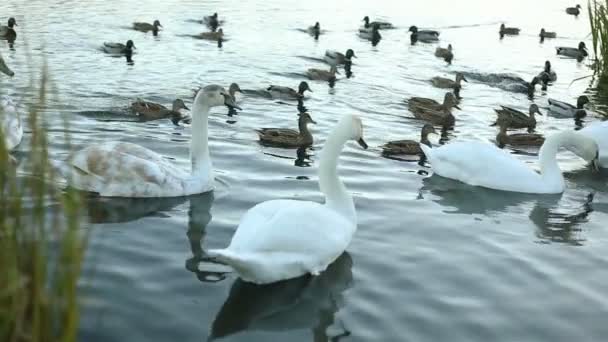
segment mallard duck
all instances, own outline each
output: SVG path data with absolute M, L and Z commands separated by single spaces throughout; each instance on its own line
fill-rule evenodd
M 132 40 L 129 40 L 125 43 L 127 44 L 108 42 L 104 42 L 102 47 L 103 51 L 110 54 L 121 55 L 126 55 L 130 53 L 131 54 L 133 53 L 132 49 L 136 49 Z
M 333 65 L 340 65 L 345 64 L 345 62 L 349 61 L 353 58 L 357 58 L 357 57 L 352 49 L 347 49 L 349 50 L 346 50 L 345 54 L 343 54 L 339 52 L 331 50 L 326 50 L 324 57 L 324 59 L 328 64 Z
M 9 76 L 14 76 L 14 72 L 7 66 L 4 60 L 0 54 L 0 72 L 1 72 Z
M 460 109 L 457 105 L 457 100 L 454 94 L 450 92 L 447 92 L 444 97 L 443 103 L 441 104 L 434 99 L 419 97 L 413 97 L 408 100 L 408 106 L 411 110 L 414 108 L 420 107 L 424 109 L 438 110 L 445 109 L 449 110 L 453 107 Z
M 452 61 L 454 56 L 452 50 L 452 46 L 450 43 L 447 48 L 445 48 L 437 47 L 435 51 L 435 56 L 438 57 L 443 58 L 450 65 Z
M 518 110 L 505 106 L 501 106 L 501 109 L 495 109 L 497 116 L 497 121 L 490 126 L 495 126 L 499 123 L 503 122 L 508 124 L 510 128 L 527 128 L 531 130 L 535 128 L 537 122 L 535 118 L 535 114 L 542 115 L 537 104 L 531 104 L 529 108 L 529 114 L 526 114 Z
M 285 128 L 263 128 L 257 131 L 261 143 L 271 145 L 283 147 L 294 148 L 313 145 L 313 139 L 312 135 L 308 129 L 307 125 L 311 123 L 316 124 L 315 122 L 308 113 L 300 113 L 298 119 L 298 125 L 299 131 Z
M 16 22 L 15 18 L 11 17 L 8 20 L 7 26 L 0 25 L 0 37 L 1 39 L 14 40 L 16 37 L 16 32 L 14 28 L 14 26 L 18 26 Z
M 539 36 L 542 39 L 540 40 L 544 40 L 546 38 L 556 38 L 556 32 L 551 32 L 547 31 L 543 28 L 542 27 Z
M 218 18 L 218 13 L 214 13 L 213 15 L 209 16 L 205 16 L 202 21 L 202 23 L 206 25 L 214 32 L 215 32 L 220 24 L 220 22 Z
M 378 25 L 373 24 L 370 28 L 363 28 L 359 30 L 359 36 L 364 39 L 370 40 L 373 42 L 378 42 L 382 37 L 380 33 L 379 32 L 379 25 Z
M 308 69 L 307 72 L 307 76 L 312 80 L 317 80 L 328 81 L 335 80 L 336 78 L 335 74 L 341 74 L 337 71 L 337 67 L 334 65 L 332 65 L 329 71 L 320 69 L 312 68 Z
M 501 24 L 499 32 L 499 33 L 502 38 L 504 35 L 518 35 L 520 31 L 520 29 L 519 28 L 511 27 L 506 27 L 504 23 L 502 24 Z
M 440 33 L 438 31 L 432 30 L 420 30 L 415 26 L 411 26 L 408 31 L 411 32 L 410 38 L 411 40 L 412 45 L 413 44 L 418 41 L 425 42 L 431 42 L 438 41 Z
M 374 21 L 370 22 L 370 20 L 369 16 L 365 16 L 363 19 L 364 23 L 364 28 L 370 28 L 376 25 L 378 26 L 378 29 L 393 29 L 394 27 L 390 22 L 382 21 Z
M 530 133 L 523 133 L 507 134 L 507 129 L 511 126 L 509 122 L 501 120 L 500 119 L 498 123 L 500 130 L 496 137 L 496 142 L 501 148 L 507 145 L 514 146 L 540 146 L 544 143 L 545 139 L 542 134 Z
M 570 7 L 566 8 L 566 13 L 570 15 L 578 16 L 579 15 L 582 8 L 579 3 L 574 7 Z
M 455 118 L 451 112 L 451 108 L 461 109 L 457 104 L 457 100 L 454 94 L 449 92 L 445 95 L 443 104 L 440 104 L 434 100 L 425 98 L 414 97 L 409 100 L 408 103 L 409 110 L 413 113 L 415 118 L 428 121 L 428 122 L 446 127 L 452 127 L 455 122 Z
M 468 81 L 462 73 L 458 72 L 457 74 L 456 72 L 455 80 L 452 80 L 447 78 L 439 77 L 437 76 L 432 78 L 431 81 L 432 85 L 438 88 L 451 89 L 461 88 L 461 81 L 463 81 L 468 82 Z
M 315 25 L 308 27 L 307 30 L 308 33 L 316 38 L 318 38 L 321 33 L 320 24 L 319 22 L 316 22 Z
M 578 48 L 566 47 L 556 47 L 557 53 L 559 55 L 579 59 L 581 59 L 588 56 L 588 54 L 585 43 L 584 42 L 580 42 L 578 46 Z
M 544 81 L 550 82 L 554 82 L 557 80 L 557 76 L 555 71 L 552 68 L 550 61 L 546 61 L 544 69 L 537 77 Z
M 181 99 L 177 99 L 173 101 L 172 105 L 172 109 L 169 109 L 163 105 L 152 102 L 149 102 L 138 99 L 137 101 L 132 103 L 130 107 L 131 111 L 139 116 L 143 119 L 147 121 L 151 120 L 155 120 L 167 118 L 179 118 L 183 117 L 180 111 L 182 109 L 190 110 Z
M 429 124 L 425 124 L 421 130 L 421 138 L 419 142 L 412 140 L 404 140 L 390 141 L 382 146 L 383 150 L 383 154 L 390 155 L 419 155 L 423 153 L 421 147 L 420 149 L 420 144 L 424 144 L 431 147 L 431 143 L 428 138 L 428 134 L 437 134 L 437 133 L 433 125 Z
M 580 119 L 586 116 L 586 112 L 584 108 L 585 104 L 590 102 L 587 96 L 582 95 L 578 97 L 576 106 L 565 102 L 552 99 L 548 100 L 549 105 L 549 109 L 548 109 L 550 113 L 560 117 L 566 117 Z
M 155 20 L 152 24 L 145 22 L 137 22 L 133 23 L 133 29 L 138 31 L 145 32 L 152 31 L 154 35 L 158 35 L 159 27 L 164 27 L 160 24 L 159 20 Z
M 197 38 L 202 39 L 208 40 L 212 40 L 216 41 L 224 38 L 223 28 L 219 28 L 217 31 L 207 32 L 203 32 L 196 36 Z
M 17 108 L 10 97 L 5 95 L 0 98 L 0 132 L 4 139 L 4 146 L 7 151 L 11 151 L 20 144 L 23 136 L 23 128 L 21 124 L 21 119 Z
M 295 91 L 293 88 L 282 86 L 271 85 L 266 89 L 270 94 L 272 98 L 288 99 L 293 100 L 299 100 L 303 98 L 305 90 L 306 91 L 314 92 L 310 88 L 307 82 L 301 81 L 298 87 L 298 91 Z

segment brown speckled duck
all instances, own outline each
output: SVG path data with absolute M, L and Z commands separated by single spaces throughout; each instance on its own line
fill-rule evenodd
M 160 27 L 164 27 L 160 24 L 159 20 L 155 20 L 152 24 L 145 22 L 137 22 L 133 23 L 133 29 L 139 31 L 143 32 L 147 32 L 152 31 L 155 36 L 158 34 L 159 28 Z
M 419 144 L 424 144 L 430 147 L 432 147 L 431 143 L 428 138 L 428 134 L 437 134 L 437 133 L 433 125 L 429 124 L 425 124 L 421 130 L 421 138 L 419 142 L 412 140 L 404 140 L 390 141 L 382 146 L 383 150 L 383 154 L 390 155 L 417 155 L 424 154 Z
M 139 116 L 144 120 L 147 121 L 169 118 L 173 119 L 178 118 L 182 118 L 183 116 L 180 111 L 182 109 L 190 110 L 181 99 L 174 100 L 172 105 L 172 109 L 169 109 L 163 105 L 152 102 L 149 102 L 138 99 L 137 101 L 132 103 L 130 107 L 131 111 Z
M 317 80 L 328 81 L 335 80 L 336 78 L 335 74 L 340 74 L 337 70 L 337 69 L 336 65 L 332 65 L 329 71 L 320 69 L 311 68 L 307 70 L 307 76 L 312 80 Z
M 310 123 L 317 124 L 308 113 L 299 113 L 298 122 L 299 131 L 285 128 L 263 128 L 256 131 L 262 144 L 281 147 L 295 148 L 313 145 L 313 138 L 307 126 Z
M 518 110 L 505 106 L 501 106 L 501 109 L 495 109 L 497 116 L 497 121 L 491 125 L 496 126 L 497 124 L 502 122 L 508 125 L 508 128 L 527 128 L 532 131 L 536 126 L 537 120 L 536 122 L 535 114 L 541 114 L 537 105 L 532 103 L 529 108 L 529 114 L 526 114 Z
M 498 146 L 502 148 L 507 145 L 514 146 L 521 146 L 540 147 L 544 143 L 545 139 L 542 134 L 530 133 L 523 133 L 507 134 L 507 129 L 511 126 L 509 122 L 504 120 L 499 120 L 498 125 L 500 126 L 500 130 L 496 137 L 496 141 Z
M 457 100 L 454 94 L 449 92 L 445 95 L 443 104 L 439 104 L 435 100 L 423 98 L 411 98 L 408 103 L 409 110 L 413 113 L 415 118 L 427 121 L 427 122 L 445 127 L 453 127 L 455 123 L 455 118 L 451 112 L 452 108 L 460 109 L 457 104 Z

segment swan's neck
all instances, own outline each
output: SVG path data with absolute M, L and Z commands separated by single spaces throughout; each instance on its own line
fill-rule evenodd
M 337 169 L 337 165 L 339 156 L 347 139 L 345 134 L 338 130 L 329 136 L 321 152 L 321 156 L 319 170 L 319 182 L 320 188 L 326 198 L 325 205 L 341 214 L 354 222 L 356 221 L 356 214 L 354 204 L 352 197 L 347 191 L 344 185 L 338 176 Z
M 204 105 L 194 105 L 192 113 L 192 132 L 190 152 L 191 156 L 191 171 L 193 176 L 202 176 L 209 175 L 208 178 L 212 178 L 212 165 L 209 153 L 208 142 L 208 114 L 211 107 Z
M 549 185 L 562 185 L 564 181 L 563 175 L 557 162 L 556 156 L 559 149 L 562 145 L 562 139 L 560 135 L 554 135 L 547 138 L 539 151 L 540 173 L 545 183 Z

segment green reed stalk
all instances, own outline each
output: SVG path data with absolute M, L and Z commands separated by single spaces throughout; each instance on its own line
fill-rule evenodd
M 591 33 L 593 41 L 593 49 L 596 60 L 594 66 L 594 71 L 598 81 L 598 87 L 601 92 L 608 92 L 608 10 L 608 0 L 603 1 L 597 0 L 590 0 L 588 3 L 588 10 L 590 22 Z
M 4 139 L 0 129 L 0 341 L 14 342 L 39 341 L 76 341 L 78 328 L 79 308 L 77 288 L 88 237 L 82 230 L 82 198 L 75 192 L 60 192 L 52 181 L 53 173 L 49 163 L 49 150 L 47 131 L 39 111 L 44 108 L 50 91 L 48 73 L 44 67 L 35 100 L 28 108 L 26 121 L 31 132 L 29 144 L 23 149 L 28 151 L 24 161 L 25 167 L 33 176 L 18 175 L 13 161 L 4 145 Z M 0 116 L 4 114 L 0 107 Z

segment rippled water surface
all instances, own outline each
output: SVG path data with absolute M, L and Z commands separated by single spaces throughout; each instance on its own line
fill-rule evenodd
M 67 157 L 61 113 L 68 116 L 74 145 L 120 140 L 141 144 L 175 160 L 180 166 L 188 167 L 189 127 L 177 127 L 167 120 L 139 124 L 108 113 L 139 97 L 167 104 L 179 96 L 190 106 L 194 89 L 205 84 L 238 82 L 242 89 L 256 90 L 275 84 L 296 87 L 308 67 L 328 67 L 309 58 L 322 56 L 326 49 L 356 50 L 352 79 L 341 76 L 333 90 L 326 83 L 314 81 L 305 104 L 318 124 L 313 126 L 314 148 L 303 153 L 259 146 L 254 129 L 264 127 L 296 127 L 296 106 L 261 98 L 244 97 L 240 115 L 228 118 L 225 108 L 216 108 L 210 117 L 210 149 L 218 176 L 216 192 L 188 198 L 153 200 L 92 200 L 89 207 L 92 235 L 81 285 L 84 305 L 80 333 L 81 341 L 198 341 L 220 337 L 227 341 L 598 341 L 608 336 L 608 251 L 606 175 L 590 173 L 583 161 L 568 153 L 559 154 L 560 165 L 566 170 L 567 190 L 559 196 L 519 195 L 475 188 L 431 175 L 430 169 L 417 163 L 383 158 L 379 146 L 390 139 L 418 138 L 422 123 L 413 119 L 402 100 L 415 95 L 442 99 L 445 91 L 431 87 L 427 80 L 436 75 L 452 76 L 454 71 L 485 73 L 514 73 L 528 80 L 542 70 L 544 60 L 551 59 L 559 80 L 533 99 L 543 108 L 548 96 L 572 102 L 588 87 L 590 80 L 570 81 L 591 74 L 586 64 L 556 57 L 554 46 L 574 46 L 588 36 L 588 16 L 568 17 L 563 10 L 574 3 L 555 0 L 490 2 L 481 0 L 375 1 L 128 1 L 10 1 L 3 6 L 2 23 L 10 14 L 17 18 L 19 36 L 13 51 L 0 43 L 2 55 L 17 75 L 12 79 L 0 78 L 0 86 L 23 104 L 31 100 L 26 88 L 46 57 L 58 96 L 51 98 L 45 117 L 51 126 L 53 158 Z M 346 253 L 322 275 L 261 287 L 241 282 L 231 273 L 225 274 L 200 261 L 208 248 L 227 246 L 243 212 L 262 200 L 292 198 L 320 201 L 316 173 L 320 148 L 337 119 L 346 112 L 362 115 L 369 150 L 348 144 L 341 158 L 340 173 L 355 198 L 360 227 Z M 490 142 L 495 136 L 493 109 L 502 104 L 524 109 L 531 103 L 527 97 L 472 81 L 462 91 L 461 111 L 456 111 L 456 127 L 448 139 L 477 139 Z M 441 29 L 441 45 L 453 44 L 455 57 L 452 67 L 433 56 L 434 44 L 409 45 L 408 26 Z M 217 11 L 226 21 L 224 28 L 228 38 L 223 47 L 187 36 L 206 30 L 202 25 L 189 21 Z M 382 32 L 383 38 L 375 48 L 355 35 L 364 15 L 389 20 L 399 28 Z M 133 65 L 98 51 L 104 41 L 123 42 L 132 38 L 137 48 Z M 165 28 L 158 37 L 128 29 L 131 22 L 159 19 Z M 543 133 L 574 129 L 573 120 L 546 118 L 536 129 Z M 500 22 L 523 28 L 521 36 L 497 39 Z M 318 41 L 297 30 L 317 22 L 327 31 Z M 538 43 L 540 27 L 557 31 L 559 38 Z M 538 168 L 533 150 L 513 155 Z M 29 146 L 27 134 L 18 154 L 26 159 Z M 99 114 L 82 115 L 83 110 Z

